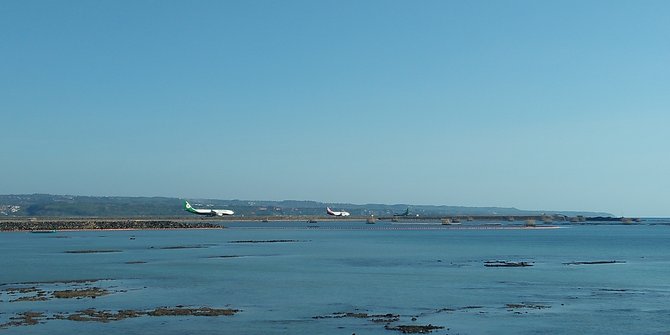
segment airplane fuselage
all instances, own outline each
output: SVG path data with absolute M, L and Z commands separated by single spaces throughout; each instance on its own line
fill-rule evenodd
M 199 215 L 216 216 L 232 215 L 235 213 L 231 210 L 219 209 L 199 209 L 193 208 L 186 200 L 184 203 L 184 210 L 191 213 Z
M 329 208 L 327 208 L 327 214 L 328 214 L 332 216 L 350 216 L 350 213 L 345 211 L 333 211 Z

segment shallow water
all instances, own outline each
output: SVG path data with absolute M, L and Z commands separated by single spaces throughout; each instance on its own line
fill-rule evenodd
M 386 323 L 371 322 L 369 318 L 335 318 L 333 313 L 350 312 L 400 315 L 390 326 L 412 324 L 445 326 L 435 334 L 576 334 L 667 334 L 670 330 L 670 227 L 665 219 L 638 225 L 567 226 L 558 229 L 510 230 L 443 229 L 441 225 L 416 225 L 348 223 L 341 222 L 310 224 L 300 222 L 268 223 L 252 222 L 226 223 L 228 230 L 111 231 L 58 232 L 54 234 L 0 233 L 0 325 L 23 311 L 44 312 L 46 316 L 71 313 L 88 308 L 100 310 L 148 310 L 166 306 L 233 308 L 242 310 L 234 316 L 141 317 L 104 323 L 41 319 L 38 325 L 12 326 L 0 329 L 0 333 L 13 334 L 44 333 L 52 334 L 93 333 L 116 334 L 264 334 L 307 333 L 332 334 L 392 334 L 400 332 L 385 329 Z M 112 294 L 94 298 L 9 302 L 17 297 L 6 290 L 18 287 L 36 287 L 47 291 L 68 288 L 100 287 Z M 531 262 L 531 267 L 485 267 L 484 262 L 494 260 Z M 565 265 L 573 261 L 621 261 L 613 264 Z M 45 282 L 98 279 L 90 283 L 49 283 Z M 105 252 L 67 253 L 67 251 L 109 251 Z

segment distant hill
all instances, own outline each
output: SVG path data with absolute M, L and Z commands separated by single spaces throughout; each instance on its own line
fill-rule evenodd
M 595 216 L 613 216 L 609 213 L 595 212 L 525 210 L 513 208 L 418 205 L 398 204 L 393 205 L 379 204 L 364 204 L 326 203 L 311 201 L 286 200 L 282 201 L 219 200 L 215 199 L 188 199 L 194 207 L 233 209 L 238 216 L 273 216 L 324 215 L 326 206 L 339 210 L 345 210 L 356 216 L 389 216 L 403 212 L 408 208 L 412 216 L 496 215 L 509 216 L 552 214 Z M 124 217 L 161 216 L 178 217 L 191 215 L 182 210 L 182 199 L 162 197 L 107 197 L 32 194 L 28 195 L 0 195 L 0 216 L 41 217 Z

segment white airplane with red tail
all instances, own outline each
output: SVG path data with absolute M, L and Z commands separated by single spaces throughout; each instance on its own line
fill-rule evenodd
M 350 213 L 345 211 L 332 211 L 328 206 L 327 209 L 327 213 L 328 215 L 337 216 L 350 216 Z

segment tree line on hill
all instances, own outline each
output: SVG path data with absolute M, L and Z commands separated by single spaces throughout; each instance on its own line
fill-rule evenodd
M 409 208 L 409 215 L 414 216 L 498 215 L 502 216 L 552 214 L 595 216 L 612 216 L 608 213 L 592 212 L 519 210 L 515 208 L 446 206 L 394 204 L 396 205 L 376 204 L 325 203 L 314 201 L 298 201 L 294 200 L 274 201 L 199 199 L 188 199 L 193 206 L 199 208 L 231 209 L 239 216 L 302 216 L 325 215 L 325 206 L 345 210 L 356 216 L 391 216 L 403 212 Z M 0 216 L 38 217 L 179 217 L 192 215 L 183 210 L 183 199 L 166 197 L 104 197 L 37 194 L 27 195 L 0 195 Z

